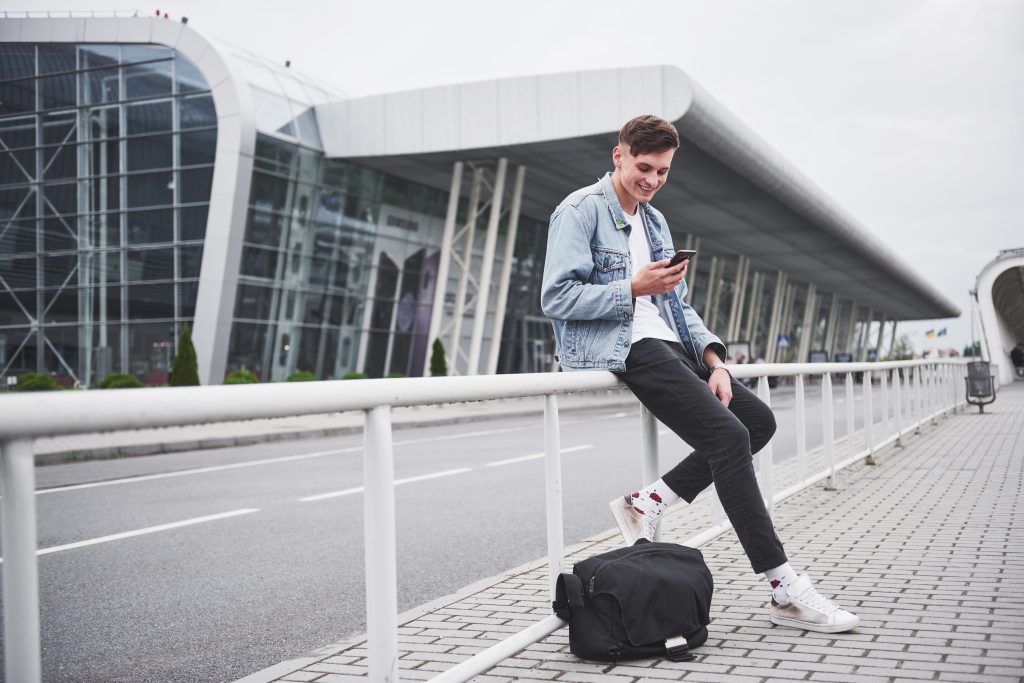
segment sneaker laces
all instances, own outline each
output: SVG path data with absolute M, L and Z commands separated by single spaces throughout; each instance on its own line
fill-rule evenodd
M 826 615 L 831 615 L 841 609 L 837 604 L 820 595 L 812 586 L 798 596 L 792 598 L 812 609 L 820 612 Z

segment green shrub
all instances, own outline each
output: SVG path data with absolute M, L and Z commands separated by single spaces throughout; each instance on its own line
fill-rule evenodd
M 343 380 L 366 379 L 369 377 L 365 373 L 356 371 L 352 371 L 344 374 L 341 378 Z
M 97 388 L 102 389 L 141 388 L 145 386 L 139 379 L 134 376 L 116 372 L 108 375 L 97 385 Z
M 436 338 L 432 346 L 432 351 L 429 371 L 431 377 L 442 376 L 447 376 L 447 366 L 445 356 L 443 343 L 441 342 L 440 338 Z
M 316 381 L 317 377 L 314 373 L 307 371 L 297 371 L 288 376 L 286 381 L 289 382 Z
M 404 378 L 408 376 L 403 373 L 399 372 L 394 372 L 386 375 L 387 378 Z
M 231 371 L 225 376 L 224 384 L 246 384 L 259 383 L 259 380 L 255 374 L 243 367 L 238 370 Z
M 46 391 L 60 390 L 60 388 L 51 376 L 41 373 L 28 373 L 19 376 L 16 384 L 10 387 L 10 391 L 23 392 Z
M 174 386 L 198 386 L 200 383 L 198 375 L 198 367 L 195 349 L 191 339 L 191 333 L 187 322 L 182 329 L 170 376 L 169 385 Z

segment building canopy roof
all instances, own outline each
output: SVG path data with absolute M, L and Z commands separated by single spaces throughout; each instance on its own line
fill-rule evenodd
M 702 255 L 747 255 L 758 270 L 783 270 L 794 281 L 806 281 L 894 320 L 957 317 L 961 310 L 922 278 L 912 268 L 677 67 L 659 66 L 522 77 L 338 100 L 315 106 L 325 153 L 448 190 L 454 161 L 490 162 L 499 157 L 527 166 L 522 212 L 543 221 L 567 194 L 603 175 L 611 166 L 611 151 L 622 123 L 641 113 L 654 113 L 674 123 L 683 139 L 668 182 L 653 202 L 664 213 L 674 233 L 700 236 Z

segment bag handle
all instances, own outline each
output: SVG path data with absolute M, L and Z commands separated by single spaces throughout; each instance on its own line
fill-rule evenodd
M 583 585 L 579 577 L 572 573 L 561 573 L 556 580 L 555 600 L 551 603 L 554 613 L 562 620 L 568 622 L 570 610 L 574 607 L 579 608 L 584 606 Z
M 695 655 L 690 651 L 686 637 L 681 636 L 677 636 L 666 639 L 665 643 L 666 655 L 666 659 L 673 662 L 686 662 L 695 660 Z

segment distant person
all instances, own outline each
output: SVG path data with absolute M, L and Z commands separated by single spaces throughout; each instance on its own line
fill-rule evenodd
M 1024 342 L 1020 342 L 1011 350 L 1010 354 L 1011 360 L 1014 366 L 1016 374 L 1021 377 L 1024 377 Z
M 541 298 L 542 310 L 552 319 L 559 363 L 564 370 L 609 370 L 617 374 L 652 413 L 695 450 L 659 480 L 611 502 L 612 513 L 627 544 L 654 536 L 660 515 L 680 498 L 690 502 L 712 482 L 755 573 L 764 573 L 771 590 L 770 620 L 775 624 L 829 633 L 852 630 L 860 619 L 817 593 L 807 575 L 798 575 L 790 565 L 759 491 L 751 459 L 774 435 L 777 426 L 771 409 L 732 377 L 726 364 L 727 350 L 720 338 L 709 332 L 695 310 L 684 302 L 687 261 L 669 266 L 675 252 L 666 219 L 648 203 L 666 181 L 680 139 L 673 124 L 653 116 L 640 116 L 625 123 L 611 155 L 615 170 L 565 198 L 551 216 Z

